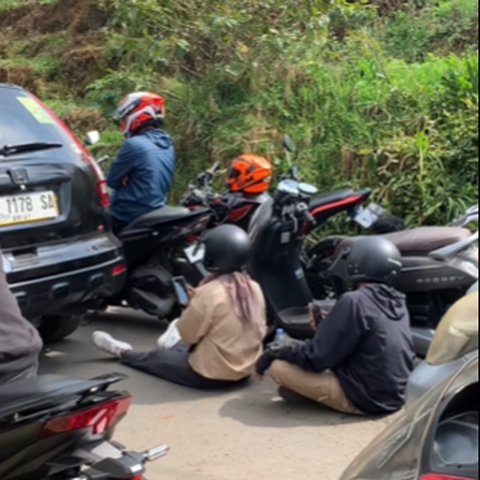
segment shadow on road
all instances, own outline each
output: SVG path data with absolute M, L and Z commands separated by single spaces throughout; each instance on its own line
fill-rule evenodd
M 276 386 L 269 380 L 265 380 L 260 383 L 242 391 L 240 395 L 236 398 L 226 401 L 219 411 L 220 416 L 230 418 L 249 426 L 279 428 L 332 426 L 342 424 L 355 424 L 376 419 L 373 418 L 357 417 L 337 413 L 312 402 L 308 402 L 300 404 L 289 404 L 276 395 Z

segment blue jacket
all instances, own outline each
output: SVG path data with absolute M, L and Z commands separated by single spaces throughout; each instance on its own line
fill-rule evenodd
M 111 201 L 111 214 L 118 220 L 125 223 L 130 223 L 138 217 L 165 206 L 167 196 L 171 187 L 175 165 L 175 154 L 171 138 L 168 134 L 160 130 L 151 130 L 127 139 L 122 146 L 116 159 L 111 166 L 107 179 L 108 186 L 114 190 Z M 122 182 L 127 179 L 125 187 Z

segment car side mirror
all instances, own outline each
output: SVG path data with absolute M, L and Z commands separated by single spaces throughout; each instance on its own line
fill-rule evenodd
M 94 131 L 89 131 L 86 135 L 85 142 L 83 143 L 88 146 L 92 146 L 96 144 L 100 141 L 100 132 L 96 130 L 92 130 Z

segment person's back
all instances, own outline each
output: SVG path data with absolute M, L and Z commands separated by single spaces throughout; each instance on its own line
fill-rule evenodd
M 151 211 L 165 206 L 167 196 L 170 190 L 175 167 L 175 155 L 172 141 L 169 135 L 160 129 L 153 129 L 126 139 L 108 175 L 107 182 L 108 186 L 114 190 L 111 203 L 111 212 L 115 219 L 126 224 Z
M 36 374 L 38 355 L 42 347 L 42 342 L 36 330 L 28 321 L 24 319 L 21 313 L 16 300 L 9 288 L 3 268 L 3 258 L 0 251 L 0 384 L 13 380 L 23 378 L 27 378 Z
M 183 340 L 190 344 L 196 344 L 195 350 L 190 356 L 190 365 L 199 373 L 207 378 L 211 378 L 234 381 L 247 377 L 253 373 L 255 364 L 262 351 L 262 341 L 266 332 L 265 301 L 260 286 L 248 277 L 239 275 L 235 278 L 228 276 L 218 278 L 197 289 L 187 314 L 181 317 L 177 327 Z M 252 292 L 255 298 L 251 300 L 258 305 L 258 315 L 251 318 L 249 323 L 245 324 L 239 317 L 227 288 L 233 288 L 233 281 L 245 283 L 244 289 Z
M 111 206 L 114 228 L 116 232 L 139 217 L 157 209 L 164 207 L 172 183 L 175 166 L 175 154 L 173 144 L 169 135 L 161 129 L 165 116 L 165 102 L 163 98 L 155 94 L 144 92 L 136 92 L 128 95 L 120 102 L 116 117 L 120 124 L 120 129 L 126 139 L 110 169 L 107 179 L 107 185 L 113 190 Z
M 369 284 L 362 287 L 356 291 L 345 294 L 342 300 L 351 304 L 355 321 L 361 338 L 355 351 L 345 362 L 333 369 L 340 381 L 347 395 L 353 403 L 366 412 L 393 412 L 402 407 L 409 375 L 413 368 L 414 351 L 405 297 L 393 288 L 385 285 Z

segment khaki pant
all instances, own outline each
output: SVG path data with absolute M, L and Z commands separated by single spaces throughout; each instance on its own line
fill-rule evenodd
M 270 372 L 273 379 L 277 384 L 298 394 L 340 412 L 355 415 L 364 415 L 348 399 L 339 381 L 333 372 L 327 371 L 320 373 L 309 372 L 285 361 L 277 360 L 272 363 Z

